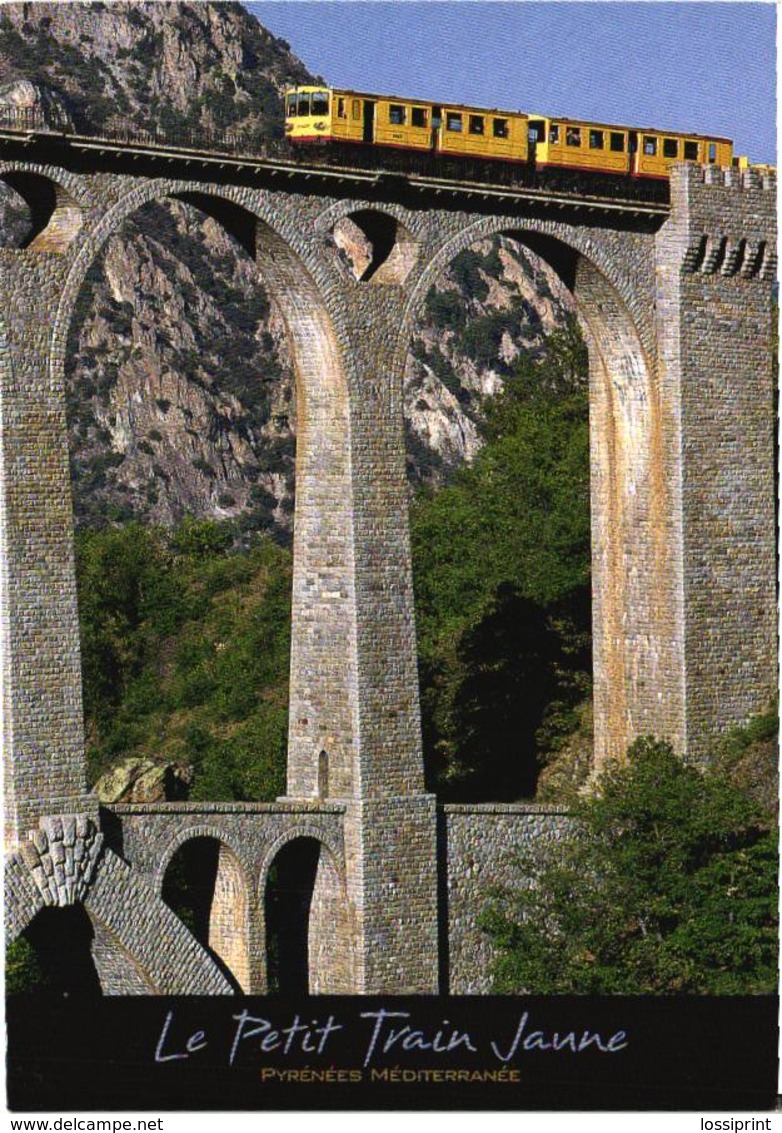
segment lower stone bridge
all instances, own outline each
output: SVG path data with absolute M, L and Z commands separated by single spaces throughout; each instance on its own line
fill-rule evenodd
M 237 991 L 263 993 L 270 989 L 346 993 L 353 987 L 355 958 L 349 944 L 351 938 L 343 824 L 345 807 L 336 803 L 279 803 L 274 804 L 188 803 L 117 805 L 107 809 L 102 823 L 108 845 L 145 879 L 158 896 L 174 904 L 184 900 L 195 932 L 232 981 Z M 272 957 L 273 970 L 269 972 L 269 940 L 283 944 L 286 952 Z
M 204 947 L 203 978 L 214 963 L 236 993 L 265 994 L 270 991 L 347 994 L 356 986 L 358 957 L 351 945 L 356 926 L 351 923 L 344 805 L 324 802 L 281 802 L 270 804 L 228 803 L 174 803 L 116 804 L 101 811 L 101 823 L 107 850 L 122 859 L 155 896 L 177 911 Z M 520 875 L 520 857 L 559 837 L 569 818 L 561 809 L 530 804 L 478 804 L 438 806 L 436 817 L 438 914 L 438 948 L 428 956 L 432 989 L 454 994 L 478 994 L 490 991 L 491 946 L 479 923 L 494 888 Z M 91 950 L 103 991 L 112 995 L 147 991 L 112 929 L 92 915 L 94 937 Z

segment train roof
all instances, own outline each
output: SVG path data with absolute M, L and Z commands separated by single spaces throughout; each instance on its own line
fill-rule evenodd
M 345 88 L 329 87 L 327 83 L 317 85 L 303 85 L 287 87 L 285 91 L 300 91 L 309 92 L 321 90 L 327 90 L 334 94 L 388 101 L 396 101 L 425 106 L 436 105 L 445 108 L 469 112 L 469 111 L 499 115 L 512 115 L 528 119 L 535 118 L 561 123 L 565 125 L 583 126 L 619 130 L 630 130 L 641 133 L 664 135 L 733 144 L 732 138 L 710 134 L 706 135 L 682 130 L 661 128 L 657 126 L 640 126 L 569 117 L 555 114 L 541 114 L 504 108 L 478 106 L 431 99 L 425 99 L 395 94 L 361 91 Z

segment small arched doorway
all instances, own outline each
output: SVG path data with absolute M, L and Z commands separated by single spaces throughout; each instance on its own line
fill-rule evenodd
M 231 850 L 216 838 L 209 836 L 196 836 L 183 843 L 171 857 L 163 877 L 161 896 L 203 946 L 208 950 L 238 991 L 250 991 L 247 890 L 240 864 Z

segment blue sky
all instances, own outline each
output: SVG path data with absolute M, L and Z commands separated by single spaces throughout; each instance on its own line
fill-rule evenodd
M 323 75 L 331 85 L 440 100 L 727 136 L 755 161 L 776 161 L 775 97 L 776 11 L 773 3 L 575 2 L 436 0 L 272 0 L 244 4 L 272 33 L 285 39 L 313 72 Z

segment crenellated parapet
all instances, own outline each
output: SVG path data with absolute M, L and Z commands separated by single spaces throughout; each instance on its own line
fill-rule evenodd
M 776 279 L 777 259 L 775 227 L 776 209 L 776 176 L 772 173 L 761 174 L 753 169 L 726 169 L 688 165 L 673 168 L 671 179 L 671 218 L 666 227 L 676 229 L 683 249 L 681 270 L 688 274 L 738 276 L 743 279 L 759 278 L 765 281 Z

